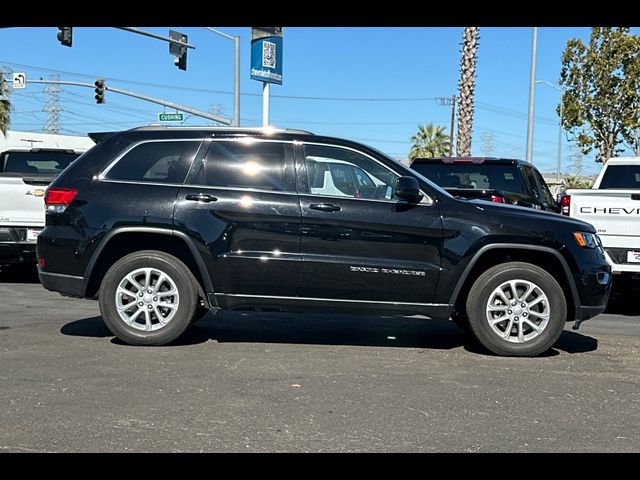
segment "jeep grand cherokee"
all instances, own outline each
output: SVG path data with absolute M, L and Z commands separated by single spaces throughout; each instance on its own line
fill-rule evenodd
M 37 241 L 40 280 L 45 288 L 70 296 L 98 299 L 102 317 L 113 335 L 134 345 L 160 345 L 173 341 L 208 310 L 262 308 L 381 314 L 423 314 L 432 318 L 452 318 L 489 350 L 500 355 L 532 356 L 552 348 L 568 320 L 578 323 L 605 310 L 610 288 L 610 269 L 592 225 L 530 208 L 456 199 L 441 188 L 377 150 L 355 142 L 288 130 L 145 127 L 91 137 L 100 142 L 56 178 L 46 193 L 46 226 Z M 325 181 L 328 172 L 332 172 L 330 185 Z

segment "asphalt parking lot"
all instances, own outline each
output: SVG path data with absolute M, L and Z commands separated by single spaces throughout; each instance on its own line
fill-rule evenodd
M 177 344 L 164 347 L 131 347 L 116 341 L 102 323 L 96 302 L 66 298 L 43 289 L 30 275 L 0 273 L 0 452 L 568 452 L 640 452 L 640 310 L 630 298 L 615 298 L 606 313 L 583 324 L 578 332 L 567 329 L 553 350 L 538 359 L 504 358 L 488 355 L 472 345 L 452 322 L 405 318 L 231 312 L 207 318 L 193 327 Z

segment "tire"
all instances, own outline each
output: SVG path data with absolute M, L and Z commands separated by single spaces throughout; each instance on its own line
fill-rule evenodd
M 467 300 L 467 313 L 471 332 L 480 344 L 495 354 L 506 356 L 536 356 L 550 349 L 555 343 L 563 331 L 567 315 L 566 299 L 560 284 L 545 270 L 532 264 L 521 262 L 510 262 L 494 266 L 479 276 L 470 290 Z M 517 295 L 514 300 L 512 284 L 516 287 Z M 502 317 L 506 319 L 496 322 L 495 320 Z
M 103 278 L 99 294 L 99 304 L 102 317 L 107 327 L 117 338 L 131 345 L 164 345 L 178 338 L 191 323 L 198 305 L 198 292 L 195 279 L 187 267 L 177 258 L 161 251 L 145 250 L 130 254 L 122 258 L 112 265 Z M 151 288 L 147 288 L 150 282 Z

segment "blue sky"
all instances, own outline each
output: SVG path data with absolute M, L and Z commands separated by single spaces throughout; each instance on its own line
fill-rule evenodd
M 283 85 L 271 85 L 271 124 L 285 128 L 302 128 L 316 133 L 349 138 L 371 145 L 395 157 L 406 159 L 417 123 L 435 122 L 449 128 L 451 108 L 438 105 L 435 98 L 456 95 L 463 27 L 331 27 L 284 27 Z M 113 28 L 74 27 L 72 48 L 61 46 L 56 37 L 57 27 L 0 28 L 0 68 L 27 73 L 27 79 L 47 79 L 56 74 L 63 80 L 93 83 L 97 77 L 107 78 L 107 84 L 207 111 L 214 109 L 229 118 L 233 116 L 233 43 L 200 27 L 171 27 L 186 34 L 196 50 L 189 50 L 187 71 L 180 71 L 174 64 L 167 43 Z M 481 27 L 476 86 L 476 104 L 472 154 L 525 158 L 529 78 L 532 29 L 525 27 Z M 173 110 L 107 91 L 105 105 L 95 104 L 93 89 L 65 86 L 59 96 L 61 133 L 74 134 L 128 128 L 157 122 L 157 113 Z M 559 100 L 559 91 L 541 83 L 536 88 L 533 162 L 542 172 L 556 172 L 558 119 L 555 109 Z M 588 41 L 590 28 L 543 27 L 538 29 L 537 79 L 555 83 L 559 80 L 562 53 L 568 39 L 577 38 Z M 241 37 L 241 126 L 260 126 L 262 121 L 262 83 L 249 79 L 251 27 L 223 27 L 218 30 Z M 42 131 L 48 115 L 41 110 L 49 98 L 41 85 L 32 84 L 14 92 L 11 130 Z M 561 172 L 573 174 L 576 150 L 563 134 Z M 595 174 L 600 168 L 592 156 L 582 158 L 583 174 Z M 139 26 L 144 30 L 167 36 L 168 28 Z M 209 121 L 191 116 L 184 125 L 206 125 Z

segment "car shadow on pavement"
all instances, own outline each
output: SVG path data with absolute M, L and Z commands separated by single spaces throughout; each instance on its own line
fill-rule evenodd
M 492 355 L 449 320 L 428 320 L 403 317 L 379 317 L 348 315 L 306 315 L 278 313 L 246 312 L 225 312 L 214 316 L 209 314 L 190 328 L 179 338 L 167 346 L 186 346 L 204 343 L 208 341 L 244 343 L 265 343 L 366 346 L 381 347 L 438 349 L 447 350 L 462 347 L 469 352 L 487 355 Z M 127 344 L 112 336 L 99 315 L 67 323 L 60 329 L 63 335 L 104 338 L 113 337 L 110 342 L 123 346 Z M 597 350 L 598 343 L 596 339 L 576 332 L 565 330 L 554 347 L 542 356 L 558 356 L 560 350 L 572 354 Z
M 20 264 L 18 265 L 8 265 L 0 266 L 0 283 L 39 283 L 39 279 L 36 265 L 24 264 Z

